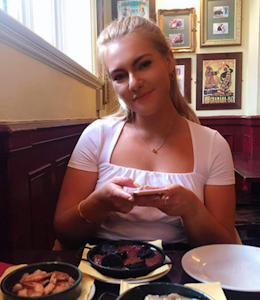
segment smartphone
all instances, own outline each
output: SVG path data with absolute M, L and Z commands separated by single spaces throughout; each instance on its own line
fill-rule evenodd
M 166 188 L 158 188 L 156 189 L 149 189 L 137 190 L 133 192 L 133 195 L 137 195 L 135 196 L 141 195 L 139 196 L 144 195 L 151 195 L 162 194 L 166 192 L 167 191 L 169 190 Z

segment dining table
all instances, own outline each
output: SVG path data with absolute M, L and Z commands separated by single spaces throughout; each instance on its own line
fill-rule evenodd
M 77 254 L 77 250 L 64 250 L 60 251 L 46 250 L 0 250 L 0 276 L 6 268 L 11 265 L 27 264 L 50 261 L 65 262 L 78 266 L 80 262 Z M 164 249 L 165 253 L 170 259 L 172 263 L 172 268 L 166 275 L 154 281 L 157 282 L 170 282 L 183 285 L 187 283 L 198 283 L 198 281 L 188 275 L 183 268 L 181 261 L 185 253 L 190 250 L 186 245 L 181 245 L 176 244 L 172 245 L 167 245 Z M 98 300 L 100 296 L 105 292 L 119 295 L 119 291 L 120 285 L 118 284 L 107 283 L 96 279 L 94 283 L 96 290 L 93 300 Z M 225 295 L 228 300 L 260 300 L 260 292 L 246 292 L 223 289 Z M 104 300 L 116 299 L 108 296 Z

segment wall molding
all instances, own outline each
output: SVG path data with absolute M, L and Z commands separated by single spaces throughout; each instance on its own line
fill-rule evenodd
M 42 62 L 75 79 L 92 88 L 101 89 L 103 86 L 103 82 L 63 53 L 43 39 L 32 31 L 10 16 L 0 9 L 0 41 Z

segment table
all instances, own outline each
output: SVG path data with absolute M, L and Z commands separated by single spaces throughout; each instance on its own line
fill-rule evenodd
M 35 251 L 0 251 L 0 261 L 2 262 L 14 264 L 31 263 L 46 261 L 54 261 L 65 262 L 72 263 L 78 267 L 79 261 L 76 257 L 76 251 L 51 251 L 45 250 L 39 251 L 33 250 Z M 167 275 L 155 281 L 172 282 L 179 284 L 192 283 L 198 282 L 186 274 L 181 265 L 181 259 L 188 249 L 182 249 L 180 248 L 173 253 L 169 253 L 167 249 L 166 251 L 167 255 L 171 258 L 172 262 L 172 269 Z M 260 300 L 260 293 L 249 293 L 224 290 L 224 292 L 228 300 Z M 95 281 L 96 293 L 93 300 L 97 300 L 100 295 L 104 292 L 109 292 L 114 293 L 118 295 L 119 291 L 119 285 L 103 283 L 105 282 Z
M 249 183 L 260 182 L 260 152 L 249 153 L 245 152 L 235 152 L 231 155 L 233 156 L 234 168 L 236 173 L 242 177 L 244 181 Z

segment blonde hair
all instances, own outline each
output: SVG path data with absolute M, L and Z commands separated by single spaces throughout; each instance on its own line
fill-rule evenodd
M 152 44 L 154 48 L 165 57 L 170 49 L 168 43 L 159 27 L 152 21 L 138 16 L 130 16 L 122 19 L 112 21 L 100 34 L 97 42 L 98 54 L 100 61 L 105 67 L 104 60 L 105 51 L 111 42 L 112 42 L 128 35 L 134 32 L 138 32 L 147 40 Z M 179 88 L 175 72 L 173 72 L 170 77 L 170 96 L 174 106 L 180 115 L 196 123 L 200 123 L 197 116 L 194 112 L 189 106 L 186 99 L 182 95 Z M 119 103 L 119 107 L 116 113 L 110 116 L 124 120 L 131 120 L 133 113 L 125 104 L 122 99 L 118 98 Z

